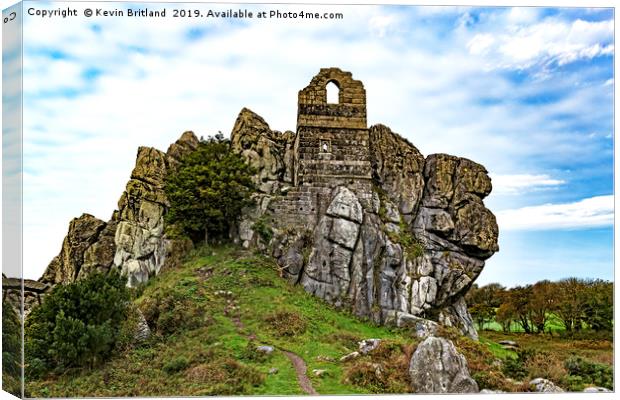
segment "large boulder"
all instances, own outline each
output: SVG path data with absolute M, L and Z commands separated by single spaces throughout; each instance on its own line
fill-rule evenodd
M 254 179 L 260 192 L 267 193 L 273 193 L 285 182 L 292 183 L 292 172 L 294 132 L 288 131 L 283 133 L 271 130 L 263 118 L 247 108 L 243 108 L 237 118 L 231 134 L 231 148 L 246 159 L 247 163 L 257 170 Z
M 422 197 L 424 186 L 423 170 L 424 166 L 424 158 L 418 149 L 401 136 L 393 132 L 386 126 L 379 124 L 370 127 L 369 132 L 370 142 L 369 142 L 371 162 L 373 170 L 373 177 L 392 202 L 396 204 L 400 213 L 407 216 L 416 212 Z
M 458 352 L 452 342 L 445 338 L 430 336 L 418 345 L 410 361 L 409 373 L 413 390 L 417 393 L 479 393 L 478 385 L 471 377 L 464 356 Z
M 113 260 L 113 255 L 109 248 L 110 229 L 115 225 L 114 220 L 107 223 L 89 214 L 82 214 L 79 218 L 75 218 L 70 222 L 68 232 L 62 243 L 61 251 L 50 263 L 39 281 L 52 286 L 61 283 L 68 283 L 76 281 L 79 277 L 84 275 L 82 269 L 85 264 L 87 270 L 96 269 L 109 269 Z M 91 257 L 96 253 L 99 257 L 95 260 Z

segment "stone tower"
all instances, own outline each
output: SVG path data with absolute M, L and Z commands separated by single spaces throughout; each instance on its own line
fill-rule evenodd
M 369 198 L 371 191 L 371 165 L 369 157 L 369 134 L 366 117 L 366 94 L 362 82 L 353 79 L 351 73 L 335 68 L 323 68 L 311 81 L 309 85 L 299 92 L 298 103 L 297 133 L 294 150 L 294 183 L 296 187 L 323 188 L 316 191 L 319 196 L 337 186 L 345 186 L 353 190 L 362 198 Z M 327 86 L 331 82 L 338 88 L 338 103 L 331 104 L 327 102 Z

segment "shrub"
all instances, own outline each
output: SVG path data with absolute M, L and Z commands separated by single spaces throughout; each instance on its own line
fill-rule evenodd
M 502 368 L 502 373 L 508 377 L 518 380 L 521 380 L 527 377 L 528 373 L 524 365 L 522 360 L 518 358 L 517 359 L 507 358 L 504 362 Z
M 167 224 L 174 224 L 175 229 L 187 235 L 195 242 L 212 238 L 226 238 L 230 229 L 240 218 L 242 209 L 253 204 L 250 195 L 256 189 L 251 177 L 254 171 L 241 156 L 231 151 L 229 141 L 220 135 L 200 142 L 197 149 L 183 158 L 178 168 L 166 177 L 165 191 L 170 202 L 170 208 L 165 217 Z
M 362 339 L 358 336 L 348 332 L 338 332 L 330 335 L 326 338 L 328 342 L 335 343 L 339 343 L 347 349 L 351 351 L 358 349 L 358 344 Z
M 10 303 L 10 302 L 3 300 L 2 307 L 2 372 L 17 377 L 20 373 L 21 343 L 21 323 L 18 315 Z
M 558 383 L 565 377 L 567 372 L 562 362 L 555 354 L 545 351 L 541 351 L 531 354 L 524 362 L 524 368 L 527 370 L 529 377 L 534 378 L 542 377 L 550 380 L 556 383 Z
M 307 330 L 307 324 L 301 315 L 295 312 L 287 311 L 280 311 L 269 315 L 264 319 L 276 333 L 279 336 L 294 336 L 302 334 Z
M 21 392 L 21 370 L 20 366 L 21 356 L 21 324 L 20 319 L 9 301 L 3 301 L 2 306 L 2 389 L 20 398 Z
M 136 344 L 136 336 L 138 332 L 138 326 L 141 321 L 139 309 L 132 303 L 128 306 L 126 319 L 122 322 L 119 328 L 119 332 L 116 343 L 116 348 L 120 351 L 128 350 Z
M 532 376 L 528 370 L 527 365 L 533 367 L 537 366 L 537 361 L 531 361 L 537 359 L 538 352 L 536 350 L 527 348 L 517 350 L 517 359 L 506 359 L 502 368 L 502 372 L 507 376 L 514 379 L 522 380 L 528 377 L 536 378 L 540 376 Z
M 175 373 L 188 368 L 189 364 L 189 360 L 184 356 L 180 356 L 166 362 L 163 367 L 163 371 L 169 374 Z
M 343 377 L 344 382 L 352 384 L 366 389 L 374 393 L 406 393 L 411 392 L 410 379 L 408 372 L 409 362 L 416 345 L 403 345 L 389 340 L 385 340 L 380 343 L 378 348 L 372 351 L 366 356 L 360 357 L 349 362 Z
M 604 364 L 592 363 L 580 357 L 573 356 L 565 361 L 564 365 L 571 377 L 573 377 L 566 382 L 574 386 L 578 386 L 581 391 L 586 384 L 592 384 L 592 385 L 605 387 L 609 389 L 613 389 L 613 367 Z M 583 382 L 584 385 L 578 385 L 577 382 Z M 575 378 L 577 377 L 581 378 L 581 380 Z
M 108 358 L 115 348 L 121 325 L 126 318 L 130 294 L 125 285 L 126 280 L 113 270 L 107 274 L 96 272 L 77 282 L 56 286 L 44 299 L 40 306 L 34 308 L 25 322 L 25 353 L 28 373 L 36 375 L 52 368 L 60 368 L 92 366 Z
M 242 352 L 241 357 L 242 359 L 255 362 L 262 363 L 268 360 L 271 356 L 271 354 L 267 354 L 266 352 L 262 352 L 257 350 L 257 344 L 252 340 L 250 340 L 247 345 Z
M 252 226 L 252 230 L 258 234 L 264 243 L 268 244 L 273 237 L 273 230 L 269 225 L 266 218 L 263 216 L 257 220 Z
M 228 395 L 243 394 L 247 392 L 249 386 L 258 386 L 264 381 L 264 377 L 257 369 L 243 364 L 231 358 L 222 358 L 206 364 L 200 364 L 187 370 L 185 375 L 190 381 L 195 382 L 207 387 L 207 389 L 194 393 L 199 396 L 212 395 L 224 396 Z
M 157 290 L 148 297 L 144 298 L 139 307 L 143 314 L 150 328 L 159 334 L 166 336 L 182 330 L 193 330 L 209 323 L 209 316 L 205 311 L 200 309 L 197 303 L 179 291 L 169 291 Z

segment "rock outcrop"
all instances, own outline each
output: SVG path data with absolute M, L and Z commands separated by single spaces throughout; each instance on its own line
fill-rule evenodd
M 470 376 L 465 358 L 456 349 L 452 342 L 444 338 L 431 336 L 418 345 L 410 362 L 409 373 L 413 389 L 417 393 L 475 393 L 479 391 L 477 383 Z
M 187 251 L 191 243 L 182 240 L 172 241 L 165 237 L 163 216 L 169 206 L 164 190 L 164 180 L 168 173 L 177 166 L 181 158 L 195 149 L 199 141 L 192 132 L 185 132 L 165 153 L 154 148 L 142 147 L 138 149 L 136 164 L 125 190 L 118 203 L 118 209 L 107 223 L 88 214 L 84 214 L 70 222 L 67 235 L 64 239 L 60 253 L 50 263 L 39 282 L 50 288 L 57 284 L 73 282 L 86 276 L 93 271 L 105 272 L 115 267 L 128 277 L 128 284 L 132 286 L 145 281 L 151 276 L 159 272 L 166 262 L 177 262 L 181 254 Z
M 358 315 L 368 317 L 379 323 L 419 326 L 424 337 L 430 329 L 411 321 L 430 319 L 447 326 L 453 326 L 476 340 L 477 334 L 463 297 L 484 267 L 484 260 L 498 250 L 497 242 L 498 232 L 495 216 L 483 205 L 483 198 L 491 192 L 491 182 L 484 167 L 467 159 L 441 154 L 430 155 L 425 159 L 417 148 L 384 125 L 374 125 L 368 131 L 369 160 L 372 167 L 372 191 L 364 192 L 358 184 L 316 187 L 306 184 L 295 187 L 287 177 L 290 169 L 285 160 L 290 159 L 290 136 L 271 131 L 263 119 L 245 108 L 239 116 L 231 135 L 233 148 L 258 170 L 259 182 L 268 183 L 257 196 L 258 207 L 246 213 L 240 229 L 240 242 L 247 246 L 259 243 L 261 249 L 269 248 L 281 267 L 283 276 L 293 283 L 299 283 L 309 292 L 335 305 L 350 308 Z M 262 243 L 252 228 L 258 220 L 268 223 L 274 234 L 270 243 Z
M 39 282 L 53 286 L 60 283 L 73 282 L 82 277 L 90 271 L 109 269 L 113 261 L 113 238 L 116 221 L 113 219 L 107 223 L 89 214 L 84 214 L 78 218 L 74 218 L 70 223 L 67 235 L 64 239 L 60 253 L 51 261 Z
M 178 141 L 171 145 L 166 153 L 153 148 L 139 147 L 135 168 L 118 203 L 118 226 L 116 230 L 114 241 L 116 248 L 114 259 L 114 265 L 121 269 L 121 273 L 127 276 L 129 285 L 133 286 L 145 282 L 152 276 L 158 273 L 163 266 L 168 256 L 180 247 L 186 247 L 187 243 L 174 243 L 165 237 L 164 226 L 164 215 L 169 205 L 164 189 L 165 179 L 169 172 L 175 168 L 181 158 L 196 148 L 198 144 L 198 140 L 192 132 L 185 132 Z
M 236 120 L 233 131 L 238 133 L 231 138 L 231 148 L 245 158 L 250 166 L 254 167 L 257 172 L 253 178 L 260 192 L 269 194 L 274 193 L 283 185 L 292 183 L 293 171 L 293 147 L 295 136 L 294 132 L 288 131 L 283 133 L 271 130 L 266 122 L 259 116 L 247 108 L 243 108 Z

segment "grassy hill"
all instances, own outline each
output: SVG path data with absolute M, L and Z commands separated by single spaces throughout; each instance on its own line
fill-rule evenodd
M 401 393 L 411 392 L 407 371 L 410 358 L 419 340 L 406 330 L 377 326 L 333 307 L 281 279 L 277 267 L 271 259 L 231 246 L 198 249 L 181 268 L 165 271 L 137 290 L 133 305 L 141 310 L 153 331 L 149 339 L 138 344 L 127 345 L 104 364 L 90 370 L 72 370 L 27 383 L 26 391 L 29 396 L 42 397 L 188 396 L 245 394 L 252 395 L 292 395 L 313 392 L 325 394 Z M 522 384 L 507 380 L 502 366 L 508 359 L 517 360 L 516 352 L 504 350 L 495 342 L 505 337 L 495 334 L 476 342 L 458 336 L 455 332 L 445 330 L 444 335 L 451 337 L 466 357 L 472 374 L 482 387 L 515 391 L 528 389 Z M 338 361 L 341 357 L 358 349 L 357 341 L 371 338 L 382 338 L 381 346 L 370 354 L 344 362 Z M 271 346 L 275 349 L 269 356 L 257 351 L 256 347 L 261 345 Z M 609 346 L 600 351 L 610 353 Z

